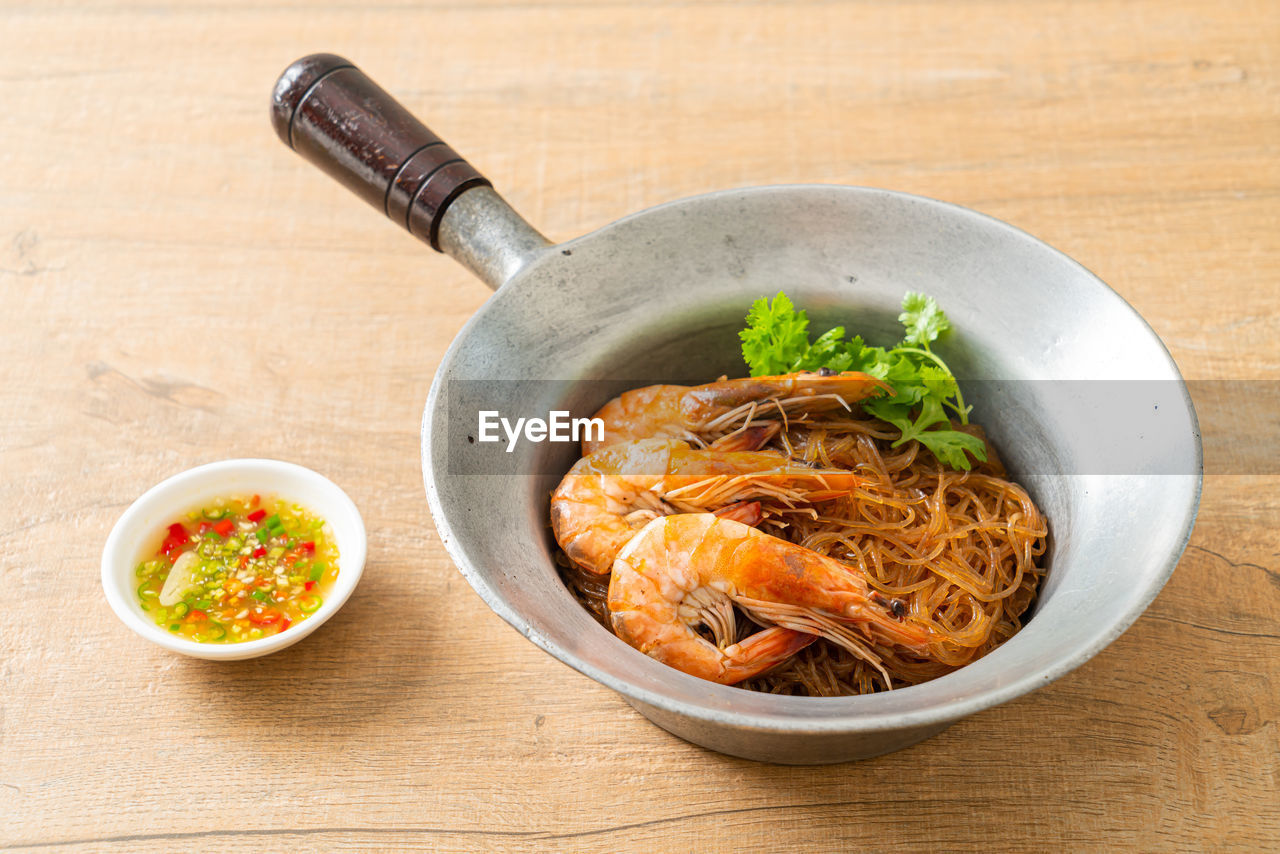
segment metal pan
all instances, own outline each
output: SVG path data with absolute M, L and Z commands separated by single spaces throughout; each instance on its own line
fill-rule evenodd
M 552 245 L 510 208 L 483 177 L 345 59 L 317 54 L 290 65 L 273 92 L 272 121 L 286 143 L 436 249 L 456 259 L 497 291 L 457 336 L 438 369 L 423 418 L 422 457 L 428 501 L 441 538 L 464 576 L 495 612 L 549 654 L 619 693 L 649 719 L 684 739 L 732 755 L 779 763 L 829 763 L 876 755 L 914 744 L 970 714 L 1023 695 L 1078 667 L 1122 633 L 1154 598 L 1176 565 L 1193 525 L 1200 491 L 1201 457 L 1195 413 L 1178 370 L 1157 336 L 1125 301 L 1078 263 L 1016 228 L 964 208 L 895 191 L 837 186 L 780 186 L 725 191 L 660 205 L 563 244 Z M 494 469 L 477 456 L 475 390 L 496 390 L 508 411 L 528 415 L 558 409 L 589 415 L 610 396 L 634 384 L 742 374 L 735 334 L 752 299 L 782 289 L 808 310 L 815 330 L 839 324 L 886 343 L 896 339 L 898 304 L 905 290 L 929 292 L 946 308 L 956 330 L 943 351 L 1011 472 L 1027 486 L 1052 523 L 1047 575 L 1034 615 L 1020 633 L 983 659 L 933 682 L 869 696 L 820 699 L 757 694 L 688 677 L 632 649 L 594 623 L 558 580 L 548 529 L 548 493 L 578 454 L 573 444 L 522 443 Z M 1091 390 L 1115 387 L 1124 379 L 1121 417 Z

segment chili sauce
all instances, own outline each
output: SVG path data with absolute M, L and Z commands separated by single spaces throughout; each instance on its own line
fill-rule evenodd
M 319 610 L 339 573 L 337 547 L 325 522 L 296 503 L 257 495 L 217 499 L 169 524 L 155 553 L 137 566 L 139 605 L 158 625 L 176 635 L 201 643 L 235 643 L 276 635 Z

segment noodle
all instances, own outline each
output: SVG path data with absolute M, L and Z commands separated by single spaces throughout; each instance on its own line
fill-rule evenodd
M 929 681 L 977 660 L 1016 633 L 1044 574 L 1037 562 L 1046 549 L 1047 523 L 1023 488 L 1005 478 L 1004 468 L 988 442 L 988 462 L 966 472 L 943 468 L 916 440 L 890 447 L 900 434 L 893 426 L 855 410 L 825 414 L 816 420 L 790 419 L 765 446 L 819 466 L 853 470 L 868 480 L 853 493 L 808 507 L 763 498 L 759 529 L 849 564 L 864 573 L 871 589 L 904 606 L 908 619 L 931 629 L 942 639 L 931 644 L 928 658 L 920 658 L 861 634 L 846 647 L 823 637 L 768 673 L 740 683 L 738 687 L 770 693 L 807 696 L 837 696 L 868 693 Z M 608 629 L 608 578 L 579 569 L 558 553 L 561 576 L 571 593 Z M 757 631 L 759 626 L 742 607 L 737 607 L 736 639 Z M 726 433 L 742 427 L 729 421 L 722 426 Z M 759 415 L 754 407 L 741 415 L 748 420 Z M 964 428 L 985 439 L 978 427 Z

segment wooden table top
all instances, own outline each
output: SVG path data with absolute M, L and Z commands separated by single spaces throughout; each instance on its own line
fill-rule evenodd
M 1092 662 L 1034 694 L 977 715 L 902 753 L 833 768 L 778 768 L 714 755 L 657 730 L 611 692 L 546 656 L 495 617 L 455 570 L 429 520 L 417 457 L 420 410 L 443 349 L 489 292 L 454 263 L 416 243 L 279 144 L 267 122 L 267 94 L 281 68 L 302 54 L 325 49 L 351 57 L 478 166 L 528 219 L 553 239 L 568 239 L 651 204 L 725 187 L 813 181 L 890 187 L 970 205 L 1028 230 L 1095 270 L 1148 319 L 1190 380 L 1280 379 L 1280 124 L 1280 7 L 1273 3 L 1142 2 L 647 2 L 243 0 L 219 3 L 11 0 L 0 5 L 0 365 L 0 847 L 59 851 L 218 850 L 959 850 L 1244 849 L 1279 846 L 1280 496 L 1275 475 L 1217 472 L 1206 478 L 1198 525 L 1175 575 L 1144 617 Z M 236 455 L 297 460 L 337 480 L 363 509 L 371 540 L 366 576 L 346 608 L 308 640 L 267 659 L 227 665 L 186 659 L 146 644 L 115 619 L 101 593 L 98 562 L 110 526 L 141 491 L 186 467 Z

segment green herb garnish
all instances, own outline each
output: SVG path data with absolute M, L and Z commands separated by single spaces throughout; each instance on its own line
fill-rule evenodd
M 984 442 L 973 435 L 951 428 L 948 410 L 966 425 L 969 412 L 954 375 L 929 346 L 951 327 L 945 314 L 933 298 L 916 293 L 906 293 L 898 320 L 906 327 L 903 339 L 891 349 L 868 346 L 859 335 L 845 341 L 845 328 L 835 326 L 810 343 L 806 312 L 796 309 L 786 294 L 779 292 L 771 302 L 764 296 L 753 303 L 747 317 L 747 327 L 740 332 L 743 356 L 753 377 L 823 369 L 838 371 L 861 371 L 886 382 L 894 390 L 893 396 L 881 396 L 860 402 L 866 412 L 897 427 L 903 435 L 892 444 L 896 447 L 914 438 L 926 446 L 941 463 L 955 469 L 970 470 L 972 465 L 966 452 L 982 462 L 987 460 Z

